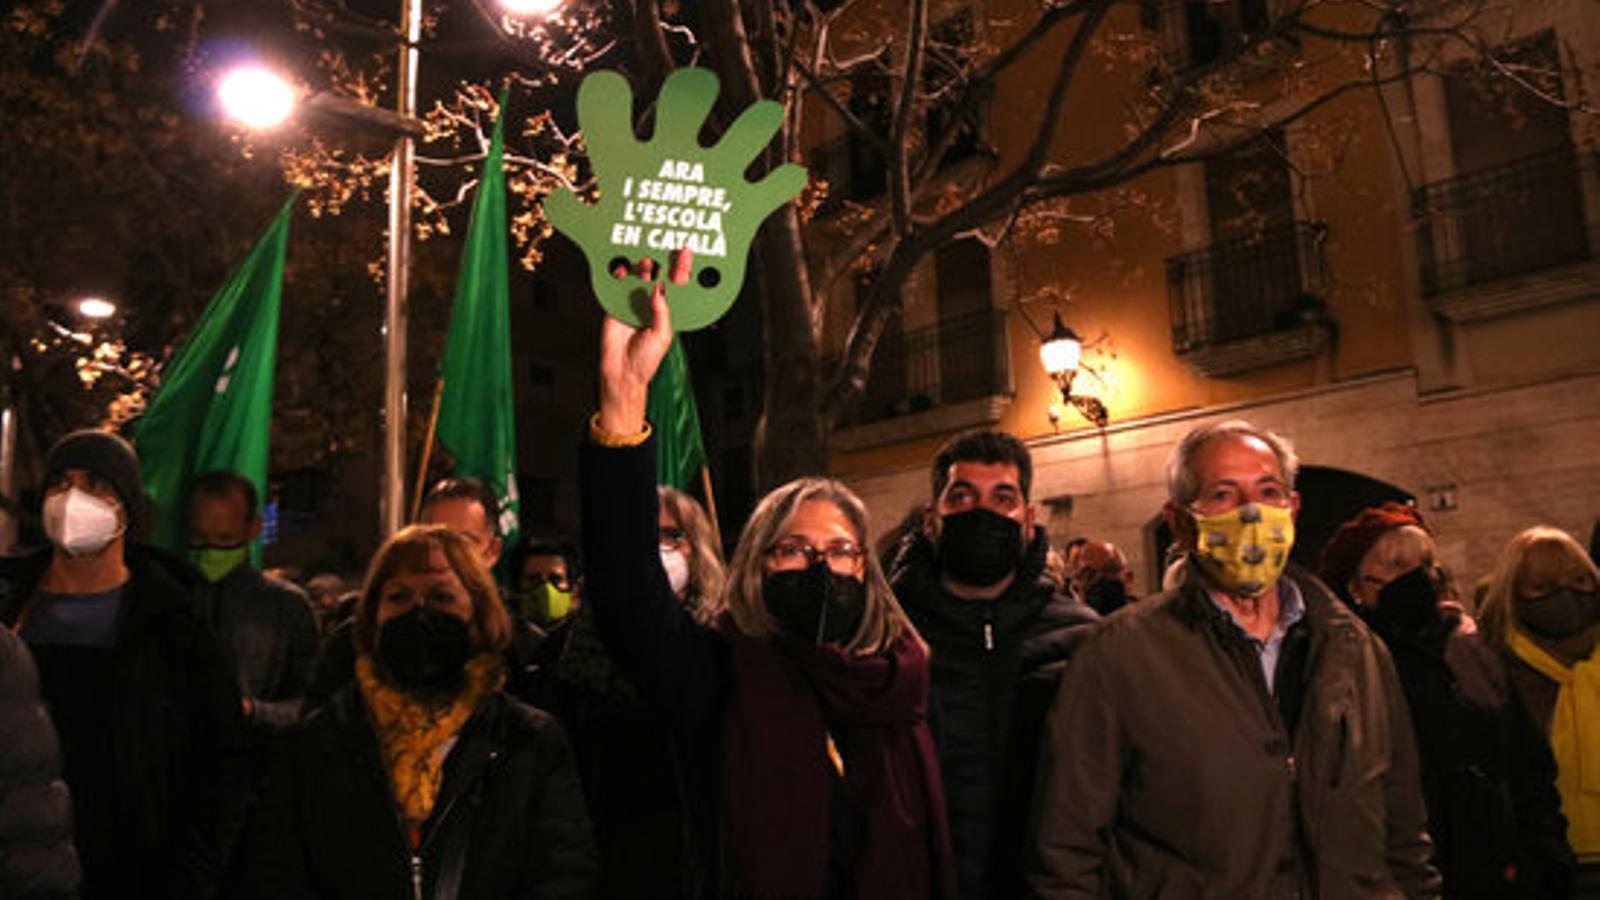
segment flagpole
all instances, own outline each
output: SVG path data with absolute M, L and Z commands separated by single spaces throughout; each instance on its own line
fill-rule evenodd
M 445 379 L 441 376 L 437 382 L 424 443 L 422 449 L 417 477 L 413 503 L 411 509 L 410 521 L 414 522 L 419 520 L 421 507 L 426 488 L 426 477 L 436 436 L 437 425 L 440 413 Z
M 714 538 L 720 550 L 723 546 L 723 542 L 720 527 L 708 465 L 702 465 L 700 471 L 707 508 L 710 518 Z

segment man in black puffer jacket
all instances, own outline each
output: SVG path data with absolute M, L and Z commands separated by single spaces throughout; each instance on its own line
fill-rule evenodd
M 932 502 L 922 532 L 906 536 L 889 576 L 898 598 L 932 649 L 930 701 L 962 894 L 968 900 L 1020 897 L 1029 807 L 1044 720 L 1064 661 L 1099 617 L 1084 604 L 1058 592 L 1044 568 L 1049 546 L 1029 504 L 1031 457 L 1025 446 L 1012 435 L 988 430 L 959 435 L 942 449 L 932 465 Z
M 38 900 L 75 897 L 81 877 L 77 856 L 72 842 L 70 794 L 60 775 L 60 751 L 53 725 L 40 699 L 37 671 L 26 645 L 7 629 L 0 628 L 0 734 L 5 736 L 0 742 L 0 896 L 14 900 Z

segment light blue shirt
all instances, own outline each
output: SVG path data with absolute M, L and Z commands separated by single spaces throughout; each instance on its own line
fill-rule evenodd
M 1277 585 L 1280 607 L 1278 619 L 1265 641 L 1258 639 L 1245 628 L 1228 608 L 1219 602 L 1207 592 L 1207 596 L 1216 607 L 1228 615 L 1229 619 L 1257 652 L 1269 692 L 1275 692 L 1275 673 L 1284 638 L 1290 629 L 1304 618 L 1305 610 L 1303 598 L 1296 585 L 1289 578 L 1280 578 Z

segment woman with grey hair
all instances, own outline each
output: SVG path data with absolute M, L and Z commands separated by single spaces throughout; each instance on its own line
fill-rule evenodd
M 658 289 L 648 329 L 636 329 L 608 317 L 603 324 L 600 368 L 601 404 L 581 453 L 583 549 L 590 566 L 585 598 L 613 655 L 668 720 L 697 845 L 698 896 L 936 898 L 954 896 L 954 872 L 937 763 L 927 721 L 928 652 L 893 595 L 869 544 L 866 509 L 849 488 L 828 478 L 800 478 L 773 491 L 758 504 L 737 543 L 718 613 L 706 623 L 678 602 L 660 562 L 654 451 L 645 417 L 647 385 L 673 338 L 666 304 Z

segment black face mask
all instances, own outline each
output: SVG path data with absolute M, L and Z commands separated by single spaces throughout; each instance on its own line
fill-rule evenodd
M 766 575 L 762 584 L 762 596 L 766 609 L 787 634 L 818 643 L 844 644 L 854 637 L 860 627 L 865 611 L 865 584 L 854 577 L 835 573 L 826 564 L 818 563 L 805 569 L 780 571 Z
M 937 546 L 938 559 L 942 571 L 954 581 L 977 587 L 993 585 L 1016 570 L 1022 555 L 1022 531 L 1020 522 L 979 506 L 973 509 L 944 516 Z
M 1582 591 L 1572 588 L 1562 588 L 1530 599 L 1519 599 L 1516 604 L 1516 615 L 1521 625 L 1537 636 L 1552 639 L 1566 638 L 1584 631 L 1594 625 L 1600 612 L 1600 594 L 1595 591 Z
M 1377 613 L 1403 629 L 1416 630 L 1438 618 L 1438 595 L 1437 588 L 1427 568 L 1419 566 L 1392 580 L 1381 589 L 1377 597 L 1375 606 Z
M 464 680 L 465 666 L 472 652 L 468 624 L 457 616 L 427 606 L 419 605 L 383 625 L 378 636 L 376 658 L 400 688 L 409 692 L 441 692 L 458 687 Z

